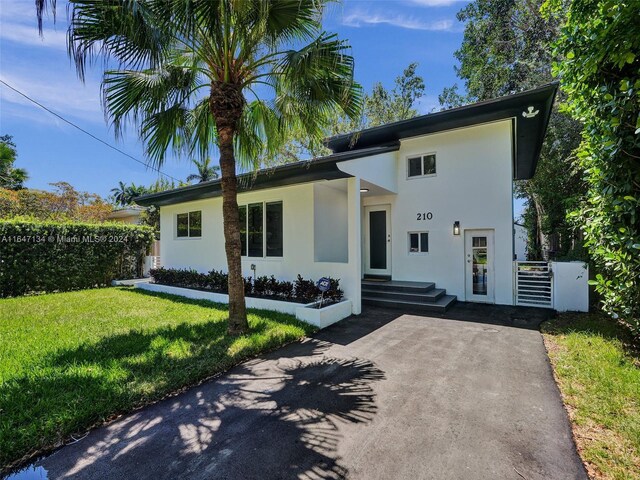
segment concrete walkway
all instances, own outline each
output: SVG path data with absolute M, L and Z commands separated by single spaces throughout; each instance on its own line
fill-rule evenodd
M 540 319 L 516 309 L 476 308 L 460 305 L 443 318 L 408 315 L 381 309 L 368 309 L 362 316 L 341 322 L 313 337 L 239 366 L 219 378 L 91 432 L 85 439 L 63 448 L 35 465 L 37 472 L 48 474 L 48 478 L 135 479 L 383 479 L 586 479 L 586 475 L 574 447 L 568 421 L 555 384 L 540 334 L 534 328 Z M 479 323 L 450 319 L 463 318 L 488 322 Z

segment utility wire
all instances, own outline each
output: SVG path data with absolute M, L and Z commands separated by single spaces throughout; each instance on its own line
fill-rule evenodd
M 158 168 L 154 167 L 114 146 L 103 140 L 57 113 L 40 103 L 6 82 L 0 78 L 0 83 L 4 84 L 7 87 L 28 100 L 61 120 L 106 146 L 144 166 L 153 170 L 159 174 L 178 182 L 180 182 L 180 180 L 170 175 L 163 172 Z

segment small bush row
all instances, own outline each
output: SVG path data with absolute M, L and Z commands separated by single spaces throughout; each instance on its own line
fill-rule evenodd
M 299 274 L 294 282 L 278 280 L 273 276 L 260 276 L 255 278 L 249 277 L 244 278 L 245 295 L 255 297 L 262 297 L 302 303 L 309 303 L 318 299 L 322 294 L 313 280 L 305 279 Z M 213 270 L 207 273 L 201 273 L 191 269 L 162 268 L 150 270 L 156 284 L 204 290 L 220 293 L 228 293 L 228 274 L 221 271 Z M 339 279 L 330 278 L 330 289 L 324 293 L 324 298 L 331 302 L 339 302 L 343 297 L 343 292 L 339 286 Z

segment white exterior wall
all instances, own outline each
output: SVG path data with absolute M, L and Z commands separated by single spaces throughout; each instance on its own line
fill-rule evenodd
M 513 304 L 513 296 L 512 125 L 511 120 L 497 122 L 403 140 L 399 151 L 338 163 L 338 167 L 354 176 L 350 179 L 310 183 L 239 194 L 239 205 L 256 202 L 283 201 L 284 258 L 243 258 L 243 275 L 253 275 L 249 265 L 256 264 L 256 275 L 274 275 L 281 280 L 294 280 L 298 273 L 315 280 L 322 276 L 340 278 L 346 297 L 352 300 L 354 313 L 360 313 L 360 286 L 364 251 L 363 206 L 387 204 L 391 206 L 392 278 L 396 280 L 431 281 L 460 299 L 465 300 L 465 265 L 464 230 L 489 229 L 494 231 L 494 283 L 495 304 Z M 162 264 L 169 268 L 193 268 L 200 271 L 227 270 L 223 239 L 221 197 L 161 207 Z M 177 214 L 202 209 L 203 216 L 202 237 L 198 239 L 178 239 L 175 235 Z M 407 156 L 436 153 L 437 175 L 407 179 Z M 429 231 L 429 254 L 409 255 L 407 234 L 411 231 Z M 461 235 L 453 236 L 453 221 L 460 221 Z M 417 220 L 417 214 L 432 212 L 432 220 Z M 360 185 L 370 189 L 369 193 L 360 195 Z
M 513 255 L 512 166 L 511 120 L 498 122 L 481 125 L 404 140 L 396 155 L 397 195 L 363 196 L 363 205 L 391 204 L 392 256 L 392 276 L 393 280 L 430 281 L 464 301 L 465 297 L 465 273 L 464 230 L 491 229 L 495 230 L 494 277 L 495 304 L 513 304 L 513 278 L 512 265 Z M 436 153 L 436 175 L 407 179 L 407 156 Z M 409 255 L 407 234 L 411 231 L 429 231 L 429 254 Z M 460 236 L 453 236 L 453 221 L 459 221 L 462 229 Z M 417 214 L 430 212 L 434 215 L 431 220 L 417 220 Z M 360 163 L 365 171 L 367 158 L 351 161 Z
M 360 286 L 359 262 L 354 260 L 349 263 L 348 244 L 344 244 L 343 262 L 316 262 L 314 258 L 314 204 L 314 183 L 241 193 L 238 197 L 239 205 L 260 202 L 283 201 L 283 257 L 242 257 L 243 276 L 253 276 L 251 265 L 256 264 L 256 276 L 273 275 L 280 280 L 294 281 L 297 274 L 316 280 L 323 276 L 338 278 L 347 298 L 352 299 L 359 298 Z M 161 223 L 162 265 L 167 268 L 191 268 L 203 272 L 213 269 L 227 271 L 222 218 L 222 200 L 220 197 L 160 207 Z M 198 238 L 176 238 L 176 214 L 202 210 L 202 236 Z M 356 179 L 321 182 L 324 186 L 335 182 L 347 198 L 347 185 Z M 347 231 L 347 211 L 342 217 L 342 230 Z M 319 210 L 327 209 L 321 198 L 317 200 Z M 360 313 L 360 302 L 354 302 L 354 313 Z M 349 204 L 346 200 L 343 207 L 347 209 Z
M 589 291 L 588 282 L 589 272 L 587 263 L 576 261 L 578 262 L 550 262 L 553 273 L 553 308 L 560 312 L 570 311 L 589 312 Z

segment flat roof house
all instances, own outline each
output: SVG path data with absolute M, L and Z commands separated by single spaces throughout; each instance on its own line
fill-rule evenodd
M 362 302 L 385 304 L 420 303 L 442 310 L 456 300 L 514 305 L 514 274 L 513 181 L 533 177 L 557 87 L 555 83 L 529 91 L 331 138 L 326 143 L 334 154 L 241 176 L 238 200 L 243 224 L 242 253 L 244 275 L 271 275 L 284 280 L 293 280 L 299 274 L 316 279 L 323 276 L 339 277 L 346 296 L 352 301 L 352 313 L 360 314 Z M 226 269 L 220 180 L 216 180 L 137 198 L 137 204 L 160 206 L 162 263 L 167 268 Z

